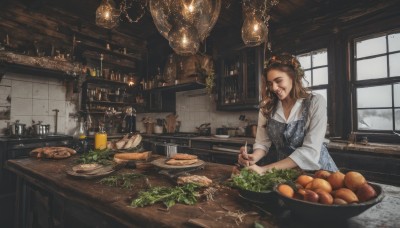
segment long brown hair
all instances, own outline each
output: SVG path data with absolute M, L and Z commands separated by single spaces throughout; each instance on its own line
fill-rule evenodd
M 261 92 L 262 96 L 262 100 L 259 106 L 262 113 L 267 119 L 267 123 L 271 116 L 275 113 L 278 101 L 278 97 L 267 84 L 267 75 L 270 70 L 278 70 L 287 73 L 292 80 L 292 88 L 289 95 L 291 99 L 296 100 L 300 98 L 307 98 L 309 95 L 308 90 L 303 86 L 302 81 L 304 77 L 304 72 L 301 66 L 299 61 L 293 56 L 287 53 L 284 53 L 279 55 L 273 55 L 267 62 L 263 72 Z

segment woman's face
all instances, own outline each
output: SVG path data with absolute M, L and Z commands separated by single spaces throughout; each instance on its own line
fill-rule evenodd
M 267 77 L 267 84 L 268 88 L 272 90 L 277 96 L 279 100 L 284 100 L 288 98 L 289 98 L 290 91 L 292 90 L 293 82 L 292 78 L 285 72 L 275 69 L 273 69 L 268 72 Z

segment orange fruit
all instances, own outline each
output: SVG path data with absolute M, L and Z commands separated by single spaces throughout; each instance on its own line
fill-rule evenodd
M 325 180 L 320 178 L 314 178 L 314 179 L 311 183 L 310 189 L 312 190 L 321 189 L 329 193 L 332 191 L 332 188 L 328 181 Z
M 331 174 L 329 171 L 323 170 L 318 170 L 314 175 L 315 178 L 327 179 Z
M 351 171 L 347 173 L 346 174 L 344 178 L 344 182 L 345 186 L 353 191 L 356 191 L 358 188 L 359 187 L 365 183 L 366 183 L 366 179 L 365 178 L 362 174 L 358 172 Z
M 292 187 L 286 184 L 282 184 L 278 186 L 278 191 L 283 195 L 287 197 L 292 198 L 294 194 L 294 191 Z
M 307 184 L 311 182 L 314 178 L 310 176 L 306 175 L 301 175 L 296 179 L 296 183 L 301 185 L 304 189 L 307 185 Z
M 330 184 L 334 190 L 339 189 L 344 187 L 344 181 L 345 175 L 339 171 L 337 171 L 329 176 L 327 180 Z
M 349 189 L 347 188 L 340 188 L 342 189 L 338 189 L 335 193 L 335 198 L 339 198 L 342 199 L 348 203 L 354 203 L 359 201 L 359 200 L 355 193 Z

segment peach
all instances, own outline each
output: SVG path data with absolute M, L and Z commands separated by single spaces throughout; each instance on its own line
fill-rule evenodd
M 339 189 L 344 187 L 344 182 L 345 174 L 344 174 L 339 171 L 336 172 L 330 175 L 327 179 L 327 180 L 330 184 L 334 190 Z
M 359 200 L 355 193 L 349 189 L 347 188 L 339 188 L 335 193 L 335 198 L 339 198 L 344 200 L 348 203 L 355 203 L 359 201 Z
M 360 202 L 364 202 L 369 200 L 377 196 L 377 194 L 375 190 L 372 186 L 367 183 L 364 184 L 358 187 L 357 194 L 356 194 Z
M 367 182 L 363 175 L 358 172 L 353 171 L 349 171 L 351 172 L 346 173 L 344 180 L 344 182 L 345 186 L 353 191 L 356 191 L 358 187 Z
M 323 170 L 318 170 L 314 175 L 315 178 L 319 178 L 324 179 L 326 180 L 331 174 L 329 171 Z

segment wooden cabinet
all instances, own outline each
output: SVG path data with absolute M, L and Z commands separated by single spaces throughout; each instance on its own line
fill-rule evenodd
M 150 90 L 152 91 L 147 91 L 143 94 L 145 94 L 145 98 L 147 102 L 145 111 L 148 112 L 175 112 L 176 104 L 176 95 L 174 91 L 173 91 L 172 91 Z
M 218 81 L 218 98 L 217 110 L 248 110 L 257 109 L 260 99 L 260 95 L 259 90 L 261 82 L 263 63 L 263 51 L 261 47 L 257 47 L 255 48 L 248 48 L 236 53 L 231 53 L 223 57 L 219 60 Z

